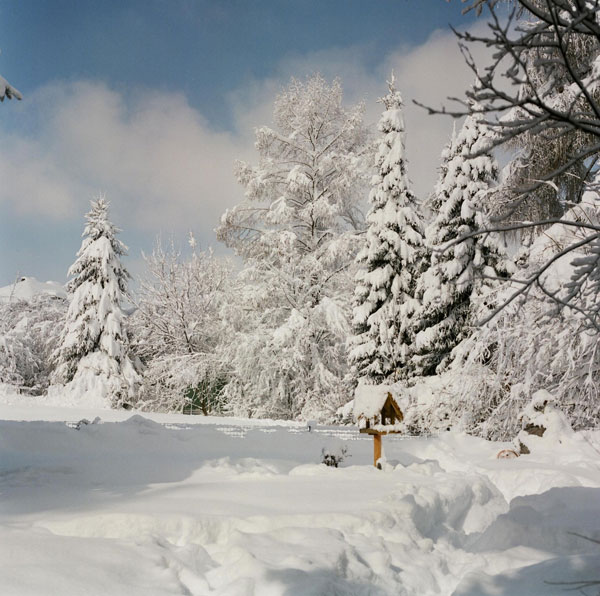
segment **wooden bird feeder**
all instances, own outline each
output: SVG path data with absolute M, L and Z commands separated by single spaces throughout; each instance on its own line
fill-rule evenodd
M 388 434 L 395 434 L 403 432 L 401 425 L 404 416 L 390 388 L 382 385 L 377 386 L 359 385 L 355 391 L 354 414 L 359 426 L 359 432 L 373 435 L 374 443 L 374 466 L 379 467 L 378 462 L 382 455 L 382 436 Z

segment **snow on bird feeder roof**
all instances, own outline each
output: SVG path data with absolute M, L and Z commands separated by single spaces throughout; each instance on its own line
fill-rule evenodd
M 371 385 L 359 384 L 355 390 L 354 405 L 354 415 L 358 423 L 361 432 L 378 433 L 401 432 L 401 423 L 403 419 L 403 414 L 394 395 L 394 390 L 391 386 L 383 385 Z

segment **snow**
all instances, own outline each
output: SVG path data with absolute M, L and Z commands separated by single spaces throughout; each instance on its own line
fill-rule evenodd
M 6 79 L 0 76 L 0 102 L 4 101 L 5 98 L 11 99 L 14 98 L 20 100 L 22 99 L 22 95 L 18 90 L 8 83 Z
M 379 385 L 369 385 L 360 381 L 355 390 L 354 399 L 354 415 L 357 420 L 360 417 L 371 419 L 379 415 L 390 392 L 394 397 L 394 389 L 390 386 L 381 384 Z
M 0 302 L 8 302 L 12 300 L 30 300 L 35 296 L 42 294 L 46 294 L 66 299 L 67 295 L 65 288 L 61 284 L 51 281 L 41 282 L 33 277 L 22 277 L 13 284 L 0 288 Z
M 206 595 L 471 595 L 562 595 L 564 588 L 544 582 L 600 578 L 600 546 L 574 534 L 600 539 L 600 432 L 573 433 L 558 444 L 553 437 L 529 455 L 510 460 L 496 460 L 496 454 L 509 443 L 494 443 L 455 432 L 428 438 L 383 437 L 387 463 L 382 472 L 372 466 L 372 441 L 352 427 L 321 427 L 309 432 L 299 423 L 127 412 L 120 410 L 76 409 L 47 405 L 42 398 L 19 396 L 0 385 L 0 573 L 3 595 Z M 347 457 L 338 469 L 320 464 L 323 447 L 347 446 Z M 76 430 L 75 421 L 96 419 Z

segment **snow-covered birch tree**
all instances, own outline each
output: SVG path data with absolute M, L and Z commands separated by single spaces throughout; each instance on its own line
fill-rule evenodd
M 358 255 L 353 325 L 355 334 L 351 339 L 350 361 L 354 367 L 356 377 L 370 383 L 394 382 L 409 375 L 408 365 L 415 334 L 414 316 L 420 307 L 415 296 L 417 281 L 424 265 L 425 253 L 423 226 L 417 200 L 411 191 L 407 174 L 404 144 L 404 129 L 401 94 L 396 90 L 393 75 L 388 94 L 379 101 L 385 106 L 378 127 L 382 137 L 375 157 L 377 173 L 373 178 L 373 186 L 369 198 L 371 207 L 367 217 L 367 230 L 365 244 Z
M 231 408 L 245 415 L 267 415 L 287 418 L 325 416 L 348 398 L 345 380 L 347 370 L 345 340 L 348 332 L 353 258 L 356 254 L 357 236 L 365 224 L 360 205 L 366 189 L 367 135 L 362 122 L 363 105 L 347 108 L 342 105 L 342 89 L 338 80 L 329 85 L 319 74 L 303 82 L 293 79 L 288 88 L 276 98 L 274 114 L 275 128 L 263 127 L 256 131 L 256 145 L 259 155 L 259 165 L 237 164 L 237 178 L 246 190 L 246 200 L 224 214 L 217 236 L 245 260 L 244 272 L 246 317 L 237 329 L 229 356 L 233 377 L 226 389 Z
M 478 43 L 494 49 L 492 63 L 483 67 L 467 59 L 480 84 L 469 95 L 479 98 L 483 110 L 502 116 L 498 121 L 489 120 L 496 132 L 495 144 L 504 144 L 512 158 L 507 167 L 503 191 L 495 195 L 497 214 L 504 222 L 516 225 L 524 221 L 545 221 L 560 218 L 564 212 L 580 201 L 591 172 L 590 157 L 599 153 L 593 135 L 597 134 L 597 103 L 599 98 L 597 57 L 600 51 L 599 1 L 575 2 L 568 0 L 509 0 L 510 9 L 508 20 L 497 13 L 497 0 L 475 2 L 480 10 L 486 3 L 491 17 L 489 32 L 481 37 L 461 33 L 457 35 L 467 46 Z M 528 243 L 544 229 L 545 225 L 524 227 L 520 231 L 522 239 Z M 465 56 L 476 55 L 466 50 Z
M 133 349 L 144 365 L 142 394 L 138 405 L 147 409 L 186 410 L 200 410 L 206 414 L 219 409 L 219 395 L 225 379 L 227 367 L 220 357 L 220 344 L 231 340 L 227 335 L 222 313 L 225 304 L 233 298 L 232 267 L 228 260 L 215 257 L 212 251 L 196 251 L 194 238 L 190 233 L 191 256 L 185 259 L 172 243 L 168 251 L 158 242 L 152 254 L 144 257 L 147 265 L 147 275 L 142 278 L 136 300 L 136 311 L 132 317 Z
M 449 363 L 452 349 L 469 334 L 475 311 L 498 280 L 507 277 L 512 268 L 502 238 L 495 234 L 471 237 L 469 235 L 486 227 L 485 199 L 498 178 L 498 165 L 491 152 L 491 132 L 480 117 L 476 104 L 459 132 L 455 133 L 442 155 L 443 160 L 440 176 L 431 205 L 436 217 L 426 229 L 426 240 L 431 252 L 430 266 L 420 279 L 418 294 L 422 302 L 420 316 L 422 329 L 417 335 L 415 365 L 421 375 L 431 375 L 441 371 Z
M 125 316 L 121 305 L 127 294 L 128 273 L 121 263 L 119 258 L 126 254 L 127 248 L 116 236 L 119 231 L 108 219 L 108 203 L 103 197 L 91 202 L 91 209 L 86 216 L 87 221 L 83 234 L 83 241 L 75 262 L 70 268 L 68 273 L 71 278 L 67 286 L 70 298 L 65 328 L 56 355 L 58 365 L 53 379 L 59 383 L 66 383 L 76 399 L 87 399 L 117 407 L 128 404 L 135 399 L 140 379 L 129 356 L 129 342 L 125 326 Z

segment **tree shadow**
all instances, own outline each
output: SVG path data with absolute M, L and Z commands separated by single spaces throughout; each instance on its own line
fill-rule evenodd
M 265 577 L 269 583 L 284 586 L 282 594 L 286 596 L 389 596 L 389 591 L 380 588 L 367 581 L 350 579 L 343 577 L 334 569 L 319 568 L 311 571 L 290 568 L 286 569 L 270 570 Z
M 591 487 L 554 487 L 543 494 L 518 497 L 511 501 L 509 511 L 496 519 L 485 531 L 465 537 L 464 549 L 484 556 L 488 553 L 507 552 L 517 559 L 514 567 L 492 576 L 481 572 L 473 572 L 462 579 L 452 596 L 548 596 L 568 593 L 597 594 L 597 588 L 590 592 L 585 589 L 585 581 L 600 580 L 600 546 L 581 537 L 600 538 L 600 489 Z M 539 563 L 518 565 L 519 554 L 523 554 L 532 560 L 523 547 L 551 554 L 550 558 Z
M 556 554 L 565 555 L 588 552 L 594 549 L 594 545 L 581 540 L 575 533 L 596 537 L 600 537 L 600 488 L 578 486 L 553 488 L 541 494 L 518 497 L 511 501 L 509 511 L 499 516 L 485 531 L 467 536 L 463 548 L 470 552 L 502 551 L 517 547 L 528 547 Z
M 211 426 L 194 427 L 189 429 L 173 430 L 139 416 L 134 416 L 126 421 L 84 425 L 78 430 L 61 422 L 30 421 L 26 422 L 0 421 L 0 515 L 5 516 L 26 515 L 44 511 L 90 509 L 97 505 L 131 497 L 154 484 L 175 483 L 186 479 L 210 457 L 222 457 L 226 442 L 233 440 Z

